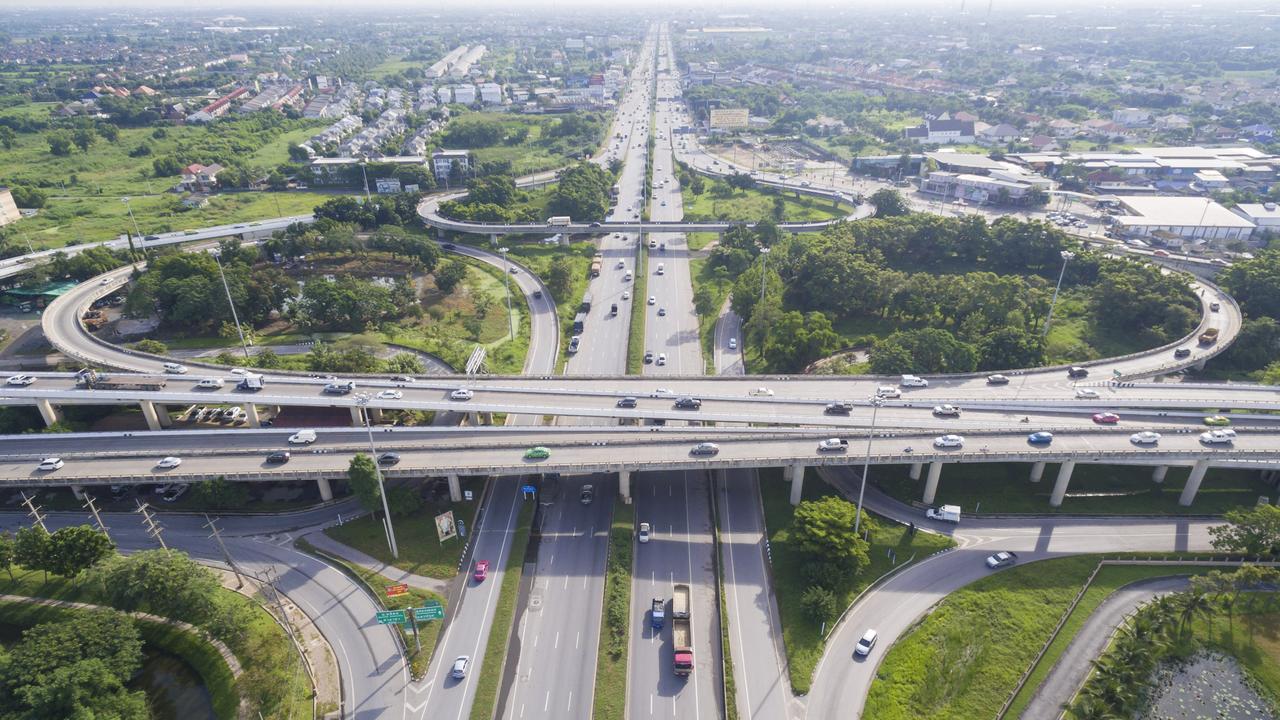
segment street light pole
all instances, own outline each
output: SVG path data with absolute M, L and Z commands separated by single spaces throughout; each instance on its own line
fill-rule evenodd
M 1046 338 L 1051 322 L 1068 261 L 1076 255 L 1069 251 L 1061 251 L 1063 263 L 1053 296 L 1052 295 L 1051 304 L 1042 334 L 1042 338 Z
M 509 335 L 512 342 L 514 342 L 514 320 L 510 288 L 510 280 L 511 270 L 507 256 L 509 248 L 504 246 L 499 249 L 504 261 L 504 270 L 506 290 L 506 300 L 508 311 L 508 317 Z
M 142 235 L 135 217 L 131 209 L 130 198 L 126 196 L 121 199 L 125 204 L 129 215 L 134 226 L 136 235 L 141 241 Z
M 767 257 L 771 249 L 766 247 L 760 250 L 762 261 L 761 279 L 760 302 L 763 302 L 765 293 L 767 272 Z
M 383 476 L 378 463 L 378 457 L 373 438 L 367 408 L 371 398 L 366 394 L 358 394 L 355 399 L 361 410 L 361 414 L 368 437 L 369 446 L 375 469 L 375 474 L 378 484 L 379 492 L 383 508 L 389 545 L 393 558 L 399 559 L 398 549 L 388 505 Z
M 870 459 L 878 409 L 883 405 L 883 399 L 874 396 L 871 401 L 873 409 L 870 428 L 867 440 L 866 451 L 858 498 L 855 525 L 855 535 L 859 533 L 865 489 L 869 471 Z
M 212 254 L 218 267 L 221 279 L 237 331 L 246 361 L 250 356 L 247 346 L 242 327 L 238 320 L 238 315 L 234 306 L 234 302 L 230 293 L 228 284 L 223 267 L 220 261 L 220 252 L 213 252 Z

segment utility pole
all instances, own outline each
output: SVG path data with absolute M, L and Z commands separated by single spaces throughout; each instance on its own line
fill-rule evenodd
M 135 512 L 139 513 L 143 519 L 143 524 L 146 529 L 146 534 L 155 539 L 165 551 L 169 550 L 162 537 L 162 526 L 155 520 L 154 515 L 148 504 L 140 500 L 136 500 L 138 508 Z
M 499 249 L 504 261 L 504 270 L 506 293 L 506 300 L 508 312 L 508 323 L 510 340 L 514 343 L 514 317 L 512 307 L 512 302 L 510 288 L 510 280 L 511 270 L 507 256 L 509 248 L 504 246 Z
M 93 494 L 85 493 L 85 502 L 83 507 L 89 510 L 99 531 L 110 540 L 109 529 L 102 520 L 94 499 Z
M 246 361 L 250 357 L 244 335 L 243 329 L 238 320 L 238 314 L 234 306 L 234 302 L 230 293 L 228 284 L 223 267 L 220 261 L 220 252 L 211 252 L 219 269 L 220 275 L 224 289 L 238 334 Z
M 211 530 L 211 536 L 217 543 L 224 557 L 224 559 L 235 575 L 237 579 L 237 589 L 243 588 L 244 581 L 239 568 L 233 560 L 221 537 L 220 530 L 217 526 L 215 520 L 210 518 L 206 512 L 205 516 L 207 523 L 203 526 Z
M 48 531 L 44 521 L 46 517 L 42 512 L 42 508 L 34 504 L 34 496 L 30 496 L 24 491 L 22 492 L 23 504 L 28 508 L 28 515 L 32 518 L 33 526 L 38 526 L 47 533 Z

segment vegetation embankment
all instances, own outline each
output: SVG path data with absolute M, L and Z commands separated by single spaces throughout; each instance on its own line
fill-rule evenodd
M 443 147 L 469 150 L 482 174 L 504 174 L 520 176 L 561 167 L 572 159 L 589 157 L 603 140 L 608 125 L 602 113 L 581 112 L 557 116 L 522 116 L 507 114 L 477 113 L 464 112 L 453 117 L 440 140 Z
M 852 207 L 816 197 L 757 184 L 749 175 L 736 174 L 723 178 L 709 178 L 692 171 L 680 163 L 678 178 L 681 184 L 684 219 L 688 221 L 710 221 L 723 220 L 749 222 L 767 219 L 778 223 L 828 220 L 847 216 L 854 211 Z
M 1058 469 L 1056 464 L 1047 465 L 1040 483 L 1030 483 L 1031 463 L 977 463 L 949 465 L 937 489 L 936 502 L 940 504 L 957 504 L 969 512 L 1046 514 L 1051 513 L 1090 515 L 1212 515 L 1256 504 L 1258 497 L 1271 494 L 1275 490 L 1259 480 L 1257 472 L 1211 467 L 1198 492 L 1193 506 L 1185 507 L 1178 503 L 1189 472 L 1189 468 L 1170 467 L 1162 484 L 1153 482 L 1151 467 L 1081 464 L 1074 468 L 1068 493 L 1060 508 L 1049 507 L 1049 498 Z M 890 495 L 906 503 L 917 502 L 923 493 L 924 481 L 910 479 L 905 466 L 880 468 L 871 475 L 872 482 Z
M 1075 362 L 1152 347 L 1182 337 L 1199 325 L 1199 307 L 1180 275 L 1164 275 L 1156 267 L 1077 248 L 1066 268 L 1062 293 L 1048 341 L 1041 339 L 1057 277 L 1063 266 L 1061 252 L 1073 247 L 1066 235 L 1053 226 L 1006 217 L 989 224 L 981 217 L 946 218 L 927 214 L 908 214 L 895 191 L 881 190 L 871 200 L 881 209 L 874 219 L 834 226 L 821 234 L 784 237 L 771 222 L 727 231 L 707 262 L 710 268 L 724 267 L 734 279 L 733 308 L 744 321 L 743 347 L 752 366 L 765 371 L 794 372 L 844 346 L 869 346 L 871 372 L 886 374 L 957 372 L 1037 366 L 1049 362 Z M 759 256 L 765 247 L 772 251 L 763 262 Z M 762 271 L 765 291 L 761 301 Z
M 594 714 L 595 720 L 622 720 L 625 716 L 626 693 L 620 690 L 626 687 L 629 646 L 631 576 L 633 565 L 634 507 L 615 497 L 612 522 L 609 537 L 601 631 L 597 655 Z
M 780 469 L 759 470 L 767 536 L 770 544 L 774 591 L 777 597 L 792 689 L 798 693 L 808 693 L 815 667 L 822 656 L 827 632 L 856 596 L 883 574 L 913 559 L 920 560 L 953 544 L 947 537 L 927 533 L 913 533 L 909 528 L 864 512 L 861 526 L 869 535 L 869 541 L 853 532 L 856 505 L 844 500 L 812 471 L 806 479 L 802 503 L 794 508 L 789 502 L 789 485 L 782 479 Z
M 1233 344 L 1209 366 L 1209 376 L 1249 380 L 1271 384 L 1280 384 L 1280 334 L 1280 249 L 1272 247 L 1258 252 L 1253 259 L 1236 261 L 1216 279 L 1237 300 L 1245 317 L 1239 334 Z
M 62 528 L 50 535 L 39 528 L 23 528 L 16 536 L 0 535 L 0 593 L 96 604 L 115 610 L 71 611 L 57 622 L 47 622 L 56 609 L 6 606 L 4 614 L 9 623 L 33 628 L 28 634 L 31 658 L 20 661 L 12 654 L 0 660 L 16 672 L 2 674 L 6 686 L 0 700 L 8 711 L 32 717 L 70 717 L 91 714 L 137 716 L 136 708 L 145 704 L 142 694 L 124 687 L 140 661 L 143 640 L 165 647 L 185 658 L 205 679 L 220 717 L 244 700 L 252 712 L 261 712 L 264 718 L 292 717 L 311 704 L 312 688 L 300 658 L 279 624 L 251 600 L 221 587 L 214 574 L 176 551 L 146 551 L 127 556 L 116 555 L 109 538 L 86 526 Z M 228 683 L 230 672 L 212 647 L 190 634 L 143 626 L 119 612 L 139 611 L 191 624 L 230 647 L 244 670 L 237 684 Z M 21 644 L 11 652 L 22 654 Z
M 494 714 L 504 670 L 510 635 L 514 630 L 516 604 L 523 575 L 523 564 L 529 540 L 532 520 L 537 502 L 523 501 L 518 513 L 497 603 L 493 615 L 483 660 L 476 686 L 475 698 L 469 717 L 473 720 L 489 720 Z
M 639 235 L 637 241 L 640 245 L 632 289 L 626 367 L 627 374 L 641 374 L 643 370 L 643 355 L 649 349 L 644 347 L 646 312 L 648 295 L 647 290 L 648 272 L 639 270 L 648 268 L 648 249 L 643 235 Z

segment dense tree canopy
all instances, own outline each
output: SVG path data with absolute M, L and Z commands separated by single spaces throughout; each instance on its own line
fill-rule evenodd
M 551 195 L 551 199 L 548 208 L 551 215 L 567 215 L 578 221 L 603 220 L 609 206 L 609 194 L 614 179 L 607 171 L 592 163 L 582 162 L 563 170 L 559 175 L 557 184 Z
M 193 332 L 210 332 L 233 319 L 216 260 L 207 253 L 176 253 L 155 259 L 133 285 L 127 300 L 126 313 L 135 317 L 158 316 L 164 325 Z M 234 301 L 240 321 L 256 325 L 266 322 L 273 312 L 280 311 L 296 292 L 296 284 L 279 269 L 272 266 L 252 267 L 239 257 L 227 259 L 223 265 L 227 286 Z

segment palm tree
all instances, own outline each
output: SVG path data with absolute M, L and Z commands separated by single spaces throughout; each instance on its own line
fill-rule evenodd
M 1193 589 L 1193 590 L 1179 595 L 1179 629 L 1185 632 L 1197 615 L 1202 616 L 1209 616 L 1212 610 L 1212 603 L 1204 592 Z

